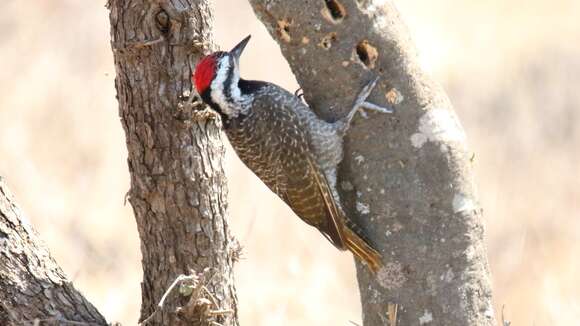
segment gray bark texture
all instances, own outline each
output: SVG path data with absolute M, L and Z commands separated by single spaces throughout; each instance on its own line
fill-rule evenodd
M 82 322 L 86 325 L 106 325 L 105 319 L 73 286 L 68 280 L 61 269 L 50 255 L 48 250 L 36 233 L 31 227 L 25 217 L 17 206 L 5 183 L 0 177 L 0 325 L 60 325 L 75 322 Z
M 211 33 L 212 17 L 206 0 L 112 0 L 109 2 L 112 46 L 116 70 L 116 85 L 120 116 L 126 135 L 131 185 L 128 197 L 134 211 L 141 242 L 143 272 L 141 321 L 154 314 L 157 304 L 172 282 L 181 275 L 190 275 L 190 278 L 169 295 L 163 309 L 159 309 L 149 321 L 148 325 L 237 325 L 236 299 L 232 269 L 239 248 L 226 223 L 227 187 L 222 164 L 224 149 L 220 127 L 207 111 L 196 113 L 179 105 L 183 93 L 192 89 L 190 79 L 195 62 L 211 48 Z
M 357 274 L 362 300 L 364 325 L 495 325 L 481 211 L 472 179 L 471 157 L 462 128 L 444 91 L 420 69 L 409 35 L 392 1 L 367 0 L 284 1 L 249 0 L 256 14 L 279 44 L 305 94 L 305 99 L 316 112 L 331 121 L 346 114 L 362 86 L 374 76 L 380 76 L 380 81 L 369 100 L 379 105 L 394 107 L 395 113 L 391 115 L 369 113 L 369 119 L 357 118 L 345 140 L 345 157 L 340 168 L 338 183 L 347 214 L 362 228 L 383 256 L 384 266 L 374 277 L 364 266 L 357 264 Z

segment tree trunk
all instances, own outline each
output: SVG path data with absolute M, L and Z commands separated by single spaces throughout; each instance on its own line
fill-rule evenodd
M 362 86 L 374 76 L 380 76 L 380 82 L 370 98 L 371 102 L 396 109 L 392 115 L 370 113 L 372 119 L 357 118 L 345 142 L 345 157 L 341 167 L 338 182 L 347 213 L 364 229 L 371 240 L 382 253 L 385 266 L 375 277 L 358 263 L 357 270 L 363 308 L 364 325 L 495 325 L 488 266 L 483 237 L 482 217 L 472 179 L 471 161 L 472 154 L 467 148 L 464 132 L 443 90 L 420 70 L 408 33 L 391 1 L 369 0 L 282 1 L 250 0 L 256 14 L 279 44 L 305 94 L 305 99 L 320 115 L 330 120 L 345 114 Z
M 112 44 L 116 69 L 116 86 L 121 120 L 126 134 L 131 185 L 128 196 L 136 217 L 141 243 L 143 271 L 141 321 L 153 314 L 158 303 L 172 282 L 180 275 L 199 274 L 201 279 L 189 285 L 187 296 L 172 294 L 162 310 L 157 312 L 148 322 L 159 325 L 208 325 L 214 322 L 224 325 L 237 325 L 236 298 L 232 270 L 238 247 L 226 223 L 227 187 L 222 165 L 224 150 L 220 128 L 210 115 L 196 114 L 178 105 L 180 97 L 191 88 L 190 78 L 194 64 L 210 46 L 212 17 L 206 0 L 156 0 L 113 0 L 109 2 Z
M 46 325 L 61 325 L 69 321 L 83 322 L 89 325 L 106 325 L 105 319 L 73 286 L 68 280 L 61 269 L 50 255 L 48 250 L 28 223 L 13 199 L 2 179 L 0 177 L 0 325 L 32 325 L 36 322 Z
M 239 253 L 239 246 L 232 237 L 226 222 L 227 189 L 222 164 L 224 152 L 220 129 L 210 113 L 177 105 L 181 94 L 191 89 L 190 79 L 193 61 L 210 48 L 211 15 L 206 1 L 172 2 L 167 0 L 151 1 L 121 1 L 109 1 L 112 43 L 117 74 L 116 82 L 122 123 L 126 133 L 131 177 L 131 189 L 128 196 L 134 210 L 141 240 L 144 274 L 141 319 L 156 325 L 237 325 L 236 297 L 233 282 L 232 266 Z M 4 185 L 0 179 L 0 321 L 0 325 L 71 324 L 106 325 L 106 321 L 93 306 L 76 291 L 23 218 Z M 179 295 L 167 291 L 176 279 L 180 280 Z M 169 298 L 160 310 L 157 304 L 166 292 Z

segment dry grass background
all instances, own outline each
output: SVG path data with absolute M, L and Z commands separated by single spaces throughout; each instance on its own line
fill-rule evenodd
M 516 325 L 577 325 L 580 318 L 580 105 L 580 4 L 577 0 L 439 1 L 411 0 L 398 2 L 420 51 L 423 64 L 448 90 L 476 152 L 476 163 L 481 199 L 485 214 L 490 262 L 493 274 L 496 313 L 505 305 L 506 316 Z M 123 197 L 129 186 L 124 135 L 118 117 L 113 80 L 115 75 L 109 43 L 108 13 L 102 1 L 56 0 L 0 1 L 0 174 L 6 178 L 22 207 L 70 277 L 110 320 L 135 325 L 139 307 L 141 271 L 138 238 L 130 207 L 123 205 Z M 360 321 L 360 311 L 351 257 L 338 253 L 316 232 L 304 226 L 240 164 L 230 150 L 226 166 L 230 184 L 231 220 L 235 233 L 245 247 L 245 258 L 236 267 L 242 325 L 349 325 L 349 320 Z M 255 19 L 246 1 L 215 0 L 216 41 L 227 48 L 250 32 L 254 37 L 242 61 L 243 76 L 271 80 L 292 90 L 298 87 L 275 44 Z

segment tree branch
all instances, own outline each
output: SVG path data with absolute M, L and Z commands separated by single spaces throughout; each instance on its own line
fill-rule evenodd
M 375 76 L 380 76 L 380 82 L 369 100 L 380 105 L 394 107 L 395 115 L 372 114 L 368 120 L 357 118 L 345 142 L 345 154 L 338 181 L 347 212 L 366 232 L 383 254 L 385 266 L 375 279 L 364 267 L 357 265 L 365 325 L 386 325 L 396 310 L 398 324 L 403 325 L 431 324 L 442 325 L 495 325 L 492 306 L 488 266 L 483 238 L 482 217 L 473 183 L 469 152 L 464 133 L 447 97 L 441 88 L 421 71 L 407 31 L 391 1 L 366 0 L 284 1 L 250 0 L 256 14 L 279 44 L 305 94 L 306 101 L 323 117 L 332 120 L 345 114 L 362 85 Z
M 123 1 L 109 0 L 112 44 L 117 74 L 116 82 L 121 118 L 127 137 L 131 186 L 128 196 L 134 210 L 141 240 L 144 273 L 141 319 L 147 318 L 147 324 L 164 325 L 237 325 L 236 297 L 233 282 L 232 267 L 239 254 L 239 246 L 230 233 L 225 219 L 227 191 L 222 164 L 224 151 L 219 125 L 204 111 L 197 113 L 189 106 L 180 106 L 179 99 L 184 92 L 191 89 L 190 80 L 192 63 L 211 47 L 211 17 L 207 1 L 147 1 L 143 0 Z M 0 325 L 67 325 L 106 325 L 106 321 L 92 305 L 74 289 L 19 212 L 0 179 Z M 179 294 L 166 290 L 174 279 L 179 279 Z
M 97 311 L 95 307 L 80 294 L 66 277 L 61 269 L 50 255 L 48 250 L 39 238 L 15 203 L 13 197 L 0 176 L 0 325 L 34 325 L 38 324 L 47 325 L 107 325 L 104 317 Z

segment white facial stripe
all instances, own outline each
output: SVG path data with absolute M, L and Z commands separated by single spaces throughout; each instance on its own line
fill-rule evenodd
M 240 79 L 240 72 L 239 67 L 235 66 L 233 70 L 232 82 L 230 85 L 230 92 L 232 99 L 236 102 L 241 103 L 242 99 L 241 91 L 238 86 L 238 83 Z
M 214 103 L 216 103 L 222 109 L 223 113 L 230 117 L 237 117 L 240 113 L 247 114 L 254 96 L 248 95 L 242 95 L 241 91 L 238 85 L 240 78 L 240 72 L 237 66 L 233 67 L 233 74 L 229 86 L 230 100 L 228 103 L 228 99 L 225 95 L 224 90 L 225 83 L 228 77 L 228 72 L 231 66 L 228 55 L 220 59 L 219 68 L 211 85 L 211 97 Z
M 231 108 L 225 96 L 223 88 L 226 80 L 228 76 L 227 74 L 230 66 L 229 59 L 226 55 L 219 60 L 218 66 L 218 70 L 214 79 L 211 85 L 211 97 L 213 101 L 219 106 L 226 115 L 231 116 L 237 116 L 237 112 Z

